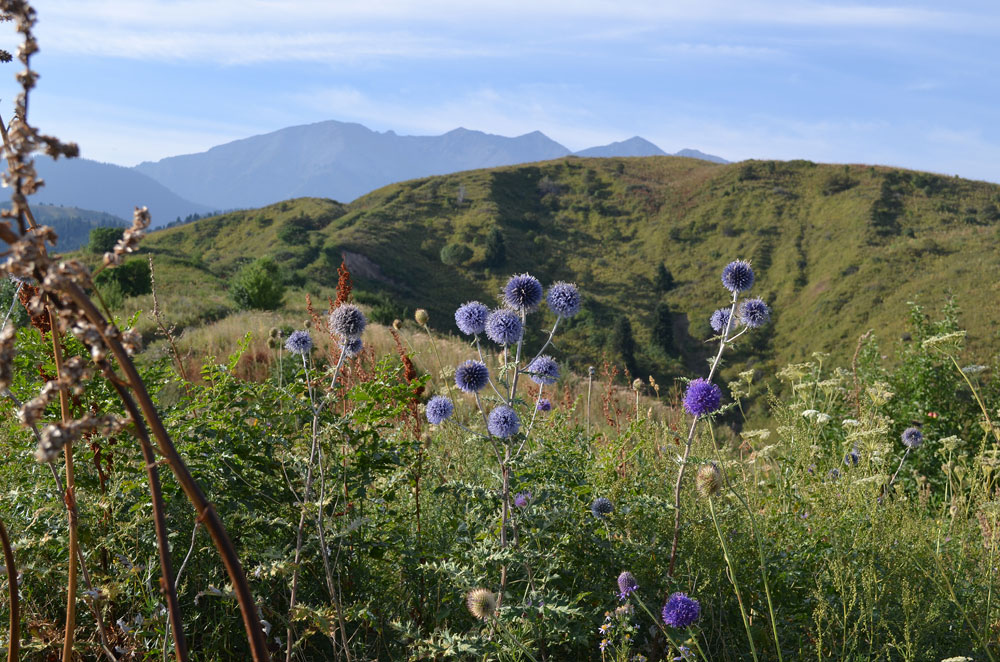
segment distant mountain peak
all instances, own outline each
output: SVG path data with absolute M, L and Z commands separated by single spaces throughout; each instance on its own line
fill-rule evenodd
M 675 153 L 674 156 L 694 158 L 721 164 L 727 164 L 731 162 L 718 156 L 707 154 L 695 149 L 685 148 Z
M 667 153 L 651 142 L 639 136 L 634 136 L 626 140 L 611 143 L 606 145 L 593 147 L 576 152 L 575 156 L 588 157 L 634 157 L 657 156 L 667 156 Z

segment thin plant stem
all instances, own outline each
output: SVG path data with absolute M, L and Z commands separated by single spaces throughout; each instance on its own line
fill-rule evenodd
M 586 415 L 586 434 L 589 439 L 590 436 L 591 410 L 591 399 L 592 389 L 594 370 L 592 366 L 588 368 L 588 385 L 587 392 Z
M 1000 441 L 1000 432 L 994 427 L 989 415 L 986 407 L 978 392 L 959 365 L 954 356 L 947 354 L 950 359 L 971 390 L 983 414 L 991 432 L 996 440 Z
M 640 607 L 653 621 L 661 631 L 676 651 L 681 652 L 681 646 L 676 643 L 676 642 L 670 634 L 665 625 L 661 620 L 652 614 L 652 613 L 645 604 L 644 601 L 636 597 L 635 601 Z
M 2 520 L 0 520 L 0 544 L 4 552 L 5 567 L 8 583 L 9 627 L 8 662 L 15 662 L 19 659 L 20 639 L 20 610 L 18 576 L 15 560 L 7 531 Z
M 438 365 L 438 375 L 439 379 L 443 373 L 443 365 L 432 333 L 427 324 L 420 325 L 423 327 L 427 334 Z M 454 397 L 450 380 L 445 380 L 449 396 L 454 401 Z
M 754 661 L 758 661 L 758 657 L 750 628 L 745 606 L 743 602 L 735 572 L 729 552 L 725 540 L 718 523 L 714 507 L 714 500 L 709 496 L 709 506 L 712 519 L 714 525 L 723 551 L 724 557 L 729 573 L 729 578 L 734 588 L 734 591 L 738 601 L 742 619 Z

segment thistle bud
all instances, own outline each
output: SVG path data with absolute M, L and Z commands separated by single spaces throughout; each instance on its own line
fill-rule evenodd
M 429 317 L 428 313 L 425 309 L 419 308 L 415 311 L 414 318 L 419 325 L 424 326 L 428 323 Z
M 702 466 L 697 473 L 696 478 L 696 490 L 704 497 L 711 497 L 717 494 L 720 490 L 722 486 L 722 477 L 721 472 L 716 464 L 713 463 Z

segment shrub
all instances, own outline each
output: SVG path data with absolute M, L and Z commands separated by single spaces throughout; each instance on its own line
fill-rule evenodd
M 97 227 L 90 230 L 88 249 L 90 253 L 101 254 L 112 251 L 115 245 L 122 237 L 124 232 L 124 228 L 112 227 Z
M 230 290 L 230 296 L 240 309 L 249 309 L 275 310 L 281 305 L 285 289 L 285 285 L 282 279 L 280 269 L 273 259 L 267 257 L 258 259 L 242 268 L 234 277 Z
M 440 259 L 442 263 L 451 266 L 460 265 L 472 257 L 473 253 L 471 249 L 466 244 L 454 242 L 446 244 L 441 250 L 440 255 Z
M 106 269 L 97 275 L 94 283 L 101 288 L 102 295 L 112 291 L 120 292 L 121 298 L 149 294 L 152 290 L 152 279 L 148 263 L 145 259 L 138 258 L 129 260 L 117 267 L 112 269 Z

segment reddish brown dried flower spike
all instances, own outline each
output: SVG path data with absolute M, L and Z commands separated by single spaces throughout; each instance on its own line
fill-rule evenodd
M 338 274 L 337 297 L 334 303 L 334 308 L 351 301 L 352 281 L 350 273 L 344 260 L 338 268 Z

